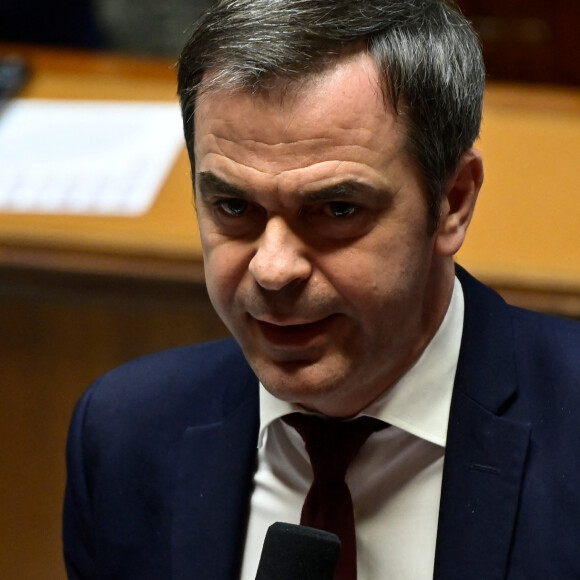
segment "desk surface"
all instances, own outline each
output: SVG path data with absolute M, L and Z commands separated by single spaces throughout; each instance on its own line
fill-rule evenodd
M 486 179 L 467 241 L 457 259 L 471 271 L 500 290 L 511 300 L 520 304 L 566 314 L 580 315 L 580 209 L 576 176 L 580 153 L 580 91 L 509 85 L 491 85 L 487 91 L 481 140 L 477 144 L 485 159 Z M 192 202 L 192 192 L 187 155 L 183 149 L 152 210 L 140 218 L 81 217 L 0 214 L 0 266 L 63 271 L 101 273 L 110 275 L 158 277 L 174 280 L 201 281 L 203 277 L 201 250 Z M 21 96 L 48 98 L 175 101 L 175 70 L 171 62 L 133 59 L 107 55 L 18 48 L 30 61 L 32 76 Z M 0 53 L 14 52 L 17 48 L 0 46 Z

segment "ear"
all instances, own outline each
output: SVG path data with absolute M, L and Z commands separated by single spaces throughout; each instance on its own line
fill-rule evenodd
M 484 175 L 482 158 L 479 152 L 474 149 L 469 149 L 461 158 L 457 171 L 447 182 L 445 194 L 442 200 L 440 218 L 435 241 L 435 250 L 440 256 L 449 257 L 457 253 L 464 241 L 473 213 L 478 195 L 483 182 Z

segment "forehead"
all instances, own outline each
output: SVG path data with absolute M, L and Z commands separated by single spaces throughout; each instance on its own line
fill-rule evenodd
M 269 91 L 262 90 L 256 93 L 245 90 L 212 90 L 202 94 L 195 115 L 195 149 L 196 171 L 226 171 L 234 164 L 236 170 L 254 170 L 270 176 L 285 174 L 296 169 L 311 168 L 313 172 L 318 164 L 348 164 L 372 166 L 377 170 L 382 160 L 387 161 L 402 150 L 402 124 L 383 98 L 377 69 L 372 58 L 363 52 L 340 58 L 324 71 L 291 86 L 278 86 Z

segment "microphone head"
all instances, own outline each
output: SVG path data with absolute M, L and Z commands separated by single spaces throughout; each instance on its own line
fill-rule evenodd
M 305 526 L 276 522 L 268 528 L 255 580 L 333 580 L 340 550 L 340 539 L 334 534 Z

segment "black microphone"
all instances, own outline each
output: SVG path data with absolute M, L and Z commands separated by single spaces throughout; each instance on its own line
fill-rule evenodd
M 333 580 L 334 575 L 340 550 L 340 540 L 335 534 L 305 526 L 276 522 L 269 527 L 265 539 L 256 577 L 256 580 Z

